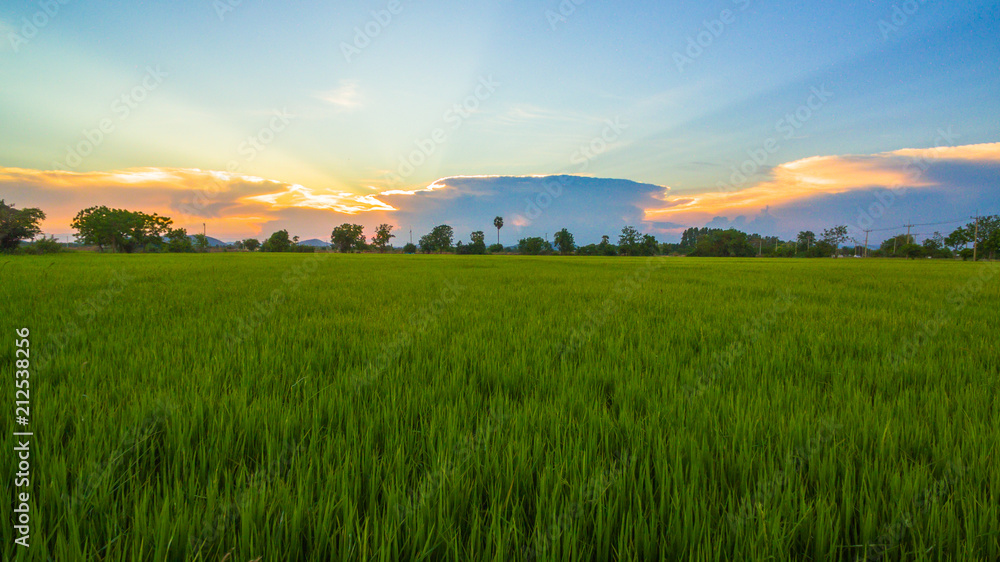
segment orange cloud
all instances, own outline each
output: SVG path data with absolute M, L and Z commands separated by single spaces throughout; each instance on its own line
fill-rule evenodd
M 330 210 L 346 214 L 356 214 L 362 212 L 380 210 L 394 212 L 395 208 L 381 201 L 372 195 L 359 195 L 345 192 L 333 193 L 317 193 L 310 189 L 299 185 L 286 186 L 284 191 L 257 196 L 247 197 L 246 201 L 254 201 L 267 204 L 274 208 L 304 208 L 322 210 Z
M 771 170 L 772 178 L 748 188 L 736 191 L 719 190 L 695 194 L 686 194 L 665 197 L 662 207 L 645 209 L 645 220 L 652 221 L 704 220 L 717 216 L 732 216 L 752 214 L 766 207 L 779 207 L 786 204 L 819 196 L 837 194 L 858 190 L 901 187 L 914 188 L 929 187 L 939 185 L 924 173 L 933 161 L 950 161 L 992 163 L 1000 163 L 1000 143 L 985 144 L 923 149 L 906 149 L 866 156 L 851 155 L 839 156 L 816 156 L 779 165 Z
M 391 211 L 395 209 L 373 196 L 339 192 L 333 193 L 317 192 L 296 184 L 242 174 L 219 171 L 183 168 L 138 168 L 110 171 L 81 172 L 0 167 L 0 192 L 10 201 L 22 206 L 40 206 L 49 217 L 42 226 L 48 231 L 68 232 L 71 219 L 80 210 L 87 207 L 102 205 L 154 212 L 172 217 L 176 225 L 192 228 L 207 224 L 220 236 L 238 236 L 260 231 L 263 225 L 281 218 L 276 212 L 287 208 L 306 208 L 352 214 L 367 211 Z
M 135 168 L 117 171 L 76 172 L 57 170 L 38 170 L 0 167 L 0 185 L 30 187 L 38 189 L 77 189 L 108 188 L 193 190 L 205 188 L 209 184 L 230 184 L 239 183 L 277 186 L 286 185 L 281 182 L 248 175 L 206 170 L 181 168 Z

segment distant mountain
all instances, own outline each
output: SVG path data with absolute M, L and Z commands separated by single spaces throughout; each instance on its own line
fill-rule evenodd
M 212 237 L 207 237 L 208 242 L 210 247 L 223 247 L 231 244 Z M 196 242 L 195 235 L 188 235 L 189 239 L 191 239 L 192 243 Z
M 323 247 L 329 247 L 331 243 L 323 241 L 319 239 L 308 239 L 310 240 L 301 241 L 297 244 L 304 246 Z

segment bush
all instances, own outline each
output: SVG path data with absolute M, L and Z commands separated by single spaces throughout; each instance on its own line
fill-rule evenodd
M 463 255 L 481 255 L 486 254 L 487 248 L 483 242 L 474 242 L 470 244 L 464 244 L 460 241 L 455 247 L 456 254 Z
M 415 244 L 411 243 L 408 243 L 403 246 L 403 253 L 406 254 L 414 254 L 417 252 L 417 248 Z
M 806 250 L 803 254 L 805 257 L 812 258 L 828 258 L 834 256 L 838 250 L 831 244 L 824 241 L 818 241 Z
M 690 255 L 694 257 L 752 257 L 756 255 L 756 251 L 750 244 L 746 234 L 735 229 L 729 229 L 722 231 L 712 231 L 705 235 L 698 238 L 695 249 Z M 825 255 L 829 256 L 832 252 L 832 247 L 830 252 Z
M 907 244 L 900 247 L 896 255 L 902 255 L 910 259 L 919 258 L 925 256 L 925 250 L 922 246 L 915 244 Z
M 540 237 L 528 237 L 519 241 L 518 248 L 520 254 L 525 255 L 534 255 L 551 254 L 553 250 L 550 243 Z
M 37 255 L 62 252 L 62 248 L 57 241 L 57 238 L 42 238 L 29 243 L 23 244 L 17 247 L 5 250 L 4 253 L 18 255 Z
M 493 244 L 488 247 L 487 249 L 489 253 L 500 253 L 505 251 L 504 247 L 502 244 L 496 243 L 498 244 Z
M 62 248 L 55 237 L 48 238 L 44 237 L 35 242 L 33 245 L 39 254 L 58 253 L 62 251 Z

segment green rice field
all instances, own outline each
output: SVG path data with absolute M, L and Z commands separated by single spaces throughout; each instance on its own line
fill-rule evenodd
M 2 560 L 110 561 L 455 560 L 1000 560 L 1000 264 L 929 260 L 621 258 L 300 254 L 117 255 L 77 253 L 0 258 L 0 368 L 5 380 L 1 467 L 11 502 L 3 502 Z M 14 483 L 20 431 L 30 431 L 30 549 L 15 548 Z M 15 423 L 16 341 L 30 341 L 30 414 L 27 425 Z

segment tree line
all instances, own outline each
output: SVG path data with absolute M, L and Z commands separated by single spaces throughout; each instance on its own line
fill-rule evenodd
M 847 226 L 840 225 L 824 230 L 818 235 L 811 231 L 802 231 L 792 240 L 746 233 L 737 229 L 700 228 L 692 227 L 684 230 L 678 243 L 659 242 L 653 235 L 641 233 L 633 226 L 623 227 L 615 242 L 606 234 L 598 244 L 577 245 L 573 234 L 565 227 L 555 233 L 552 241 L 539 237 L 522 237 L 515 246 L 505 247 L 499 242 L 504 220 L 498 215 L 492 222 L 497 231 L 497 244 L 486 245 L 486 232 L 478 230 L 471 233 L 468 242 L 456 241 L 454 229 L 448 225 L 437 225 L 415 243 L 407 243 L 398 250 L 391 245 L 393 225 L 379 224 L 369 242 L 362 225 L 345 223 L 332 229 L 330 247 L 342 253 L 401 251 L 405 253 L 453 253 L 463 255 L 510 253 L 529 255 L 639 256 L 667 255 L 705 257 L 820 257 L 857 256 L 911 258 L 995 258 L 1000 245 L 1000 215 L 990 215 L 959 227 L 947 235 L 936 232 L 917 245 L 914 235 L 898 234 L 887 239 L 876 249 L 867 248 L 851 235 Z M 210 240 L 203 234 L 189 235 L 184 228 L 176 228 L 168 216 L 97 206 L 81 210 L 71 222 L 78 243 L 114 252 L 172 252 L 176 253 L 208 251 Z M 46 213 L 36 208 L 18 209 L 0 199 L 0 252 L 18 252 L 21 241 L 32 240 L 22 251 L 28 253 L 59 252 L 60 246 L 54 238 L 42 237 L 39 225 Z M 240 240 L 227 247 L 234 250 L 272 252 L 316 252 L 318 247 L 300 244 L 300 238 L 283 229 L 273 233 L 263 242 L 255 238 Z

